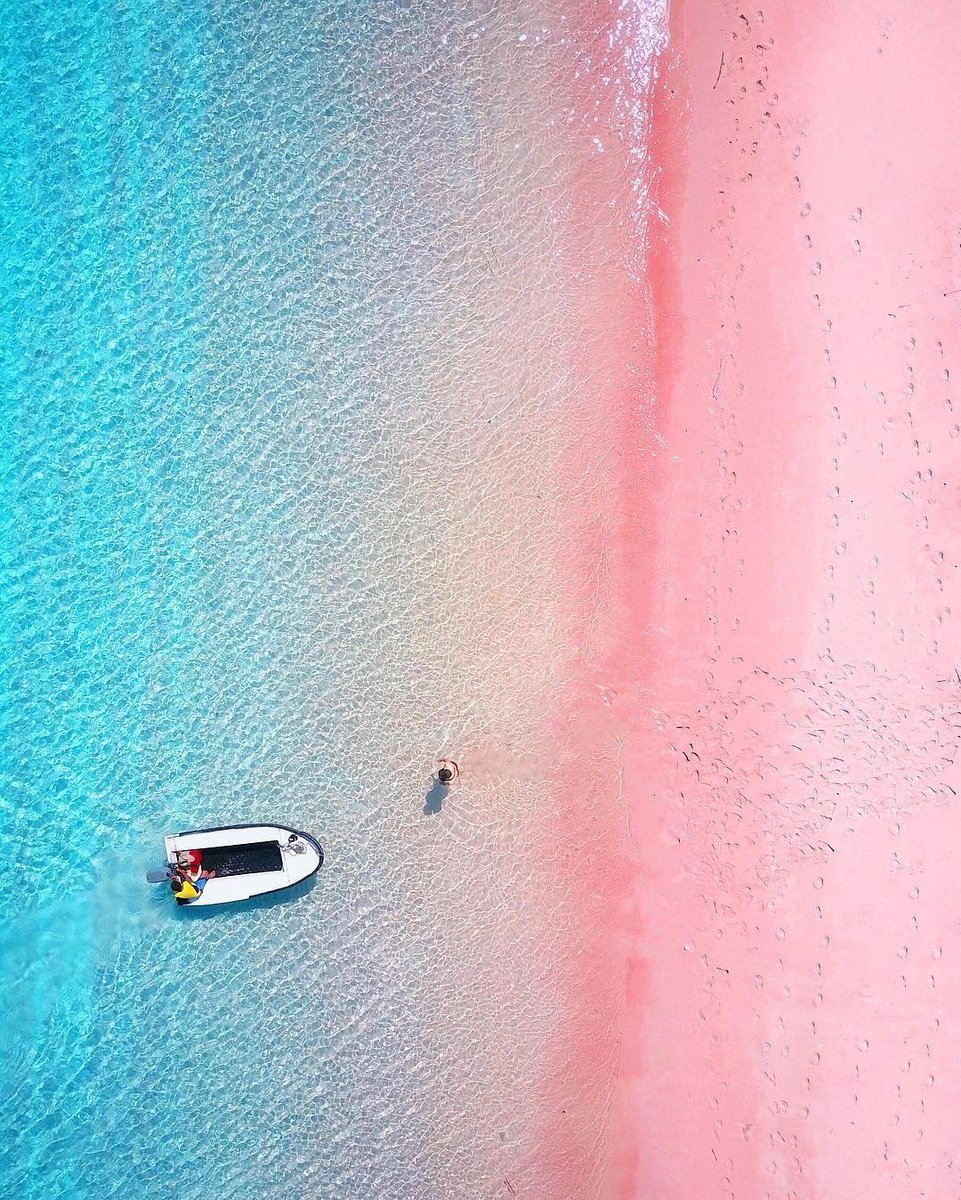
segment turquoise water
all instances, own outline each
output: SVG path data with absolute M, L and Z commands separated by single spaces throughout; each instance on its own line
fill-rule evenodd
M 44 3 L 0 4 L 3 71 L 2 286 L 2 831 L 9 876 L 1 936 L 3 1056 L 0 1184 L 21 1200 L 152 1199 L 180 1186 L 224 1199 L 476 1197 L 531 1169 L 545 1038 L 557 1013 L 550 939 L 529 916 L 550 883 L 530 857 L 546 785 L 525 763 L 557 665 L 550 559 L 560 407 L 571 386 L 555 347 L 559 282 L 552 272 L 545 167 L 534 153 L 547 134 L 508 93 L 523 72 L 516 30 L 443 5 Z M 314 889 L 291 902 L 205 916 L 178 914 L 142 880 L 167 830 L 259 819 L 282 819 L 318 834 L 329 859 Z M 488 764 L 436 821 L 421 812 L 433 758 L 466 745 Z M 498 118 L 485 135 L 477 114 L 485 105 Z

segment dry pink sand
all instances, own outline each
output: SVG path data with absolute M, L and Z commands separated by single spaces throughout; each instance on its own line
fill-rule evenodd
M 961 773 L 956 764 L 960 722 L 961 396 L 955 400 L 955 373 L 961 371 L 961 110 L 957 98 L 961 27 L 955 4 L 878 0 L 740 7 L 722 0 L 686 0 L 672 5 L 672 46 L 662 81 L 657 132 L 665 226 L 657 261 L 659 464 L 656 561 L 650 569 L 643 679 L 614 703 L 625 733 L 624 798 L 637 871 L 621 923 L 629 968 L 606 1194 L 660 1200 L 953 1197 L 961 1193 Z

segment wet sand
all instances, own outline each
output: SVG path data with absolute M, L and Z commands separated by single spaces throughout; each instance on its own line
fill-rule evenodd
M 961 1186 L 959 981 L 961 774 L 957 768 L 961 663 L 958 659 L 961 398 L 955 398 L 961 294 L 959 112 L 953 93 L 961 30 L 945 2 L 919 9 L 901 0 L 752 8 L 688 0 L 672 6 L 671 47 L 660 83 L 656 142 L 662 222 L 654 267 L 658 358 L 657 542 L 647 595 L 625 582 L 632 612 L 648 614 L 631 645 L 642 650 L 638 681 L 616 701 L 624 732 L 622 797 L 636 870 L 623 906 L 621 960 L 627 967 L 607 1195 L 680 1200 L 950 1196 Z

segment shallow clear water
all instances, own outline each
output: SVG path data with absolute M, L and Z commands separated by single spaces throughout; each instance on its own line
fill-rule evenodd
M 567 183 L 559 61 L 572 52 L 533 10 L 483 17 L 475 5 L 111 4 L 84 0 L 69 9 L 36 2 L 2 7 L 2 55 L 14 102 L 2 107 L 4 266 L 2 533 L 3 685 L 2 834 L 14 875 L 0 932 L 4 1045 L 0 1183 L 23 1200 L 163 1196 L 175 1182 L 222 1197 L 404 1199 L 493 1195 L 507 1173 L 533 1186 L 545 1064 L 564 1003 L 555 972 L 569 918 L 557 867 L 543 853 L 551 807 L 552 713 L 570 645 L 556 563 L 565 499 L 559 469 L 572 437 L 561 421 L 576 387 L 565 260 L 557 245 Z M 319 835 L 329 856 L 314 888 L 289 902 L 207 914 L 178 913 L 142 880 L 168 830 L 258 819 L 284 820 Z M 464 782 L 436 815 L 423 813 L 432 762 L 445 751 L 462 758 Z

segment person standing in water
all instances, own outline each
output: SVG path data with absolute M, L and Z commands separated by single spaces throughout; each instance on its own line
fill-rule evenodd
M 459 777 L 459 769 L 457 764 L 454 760 L 447 758 L 438 759 L 439 765 L 437 772 L 437 781 L 444 785 L 448 786 Z
M 441 812 L 443 804 L 453 782 L 459 776 L 459 770 L 456 762 L 448 758 L 438 759 L 438 769 L 432 774 L 431 787 L 426 797 L 423 811 L 425 815 L 435 815 Z

